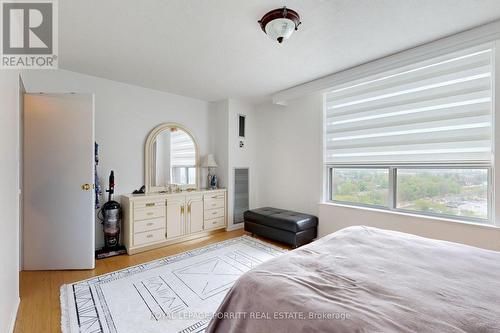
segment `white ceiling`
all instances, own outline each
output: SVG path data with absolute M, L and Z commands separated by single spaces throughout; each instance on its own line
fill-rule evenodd
M 60 68 L 210 101 L 226 98 L 239 98 L 255 103 L 263 101 L 273 93 L 338 71 L 349 67 L 500 18 L 500 0 L 494 0 L 222 0 L 61 0 L 59 4 Z M 260 29 L 257 21 L 265 12 L 284 5 L 298 11 L 303 23 L 292 37 L 281 45 L 268 39 Z

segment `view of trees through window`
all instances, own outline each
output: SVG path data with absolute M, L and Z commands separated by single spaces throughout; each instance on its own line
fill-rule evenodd
M 402 209 L 443 214 L 488 219 L 488 201 L 487 197 L 488 183 L 488 173 L 486 169 L 427 169 L 423 170 L 419 169 L 399 169 L 397 172 L 397 207 Z
M 395 185 L 396 201 L 394 208 L 411 211 L 486 219 L 488 218 L 488 169 L 414 169 L 398 168 L 397 173 L 397 181 Z M 389 207 L 390 203 L 389 196 L 389 168 L 384 168 L 333 168 L 332 173 L 332 199 L 337 201 Z
M 370 205 L 388 206 L 389 184 L 389 169 L 362 169 L 340 168 L 335 168 L 333 171 L 333 186 L 332 190 L 333 200 L 354 203 L 358 203 Z

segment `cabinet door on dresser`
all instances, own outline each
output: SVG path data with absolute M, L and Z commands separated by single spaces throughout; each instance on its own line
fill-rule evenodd
M 187 229 L 188 227 L 187 233 L 195 233 L 203 230 L 204 219 L 204 212 L 203 195 L 191 195 L 187 197 L 186 203 L 188 214 Z
M 178 237 L 184 234 L 184 230 L 185 206 L 185 196 L 176 196 L 167 198 L 166 202 L 167 210 L 167 222 L 166 220 L 167 229 L 166 231 L 167 239 Z

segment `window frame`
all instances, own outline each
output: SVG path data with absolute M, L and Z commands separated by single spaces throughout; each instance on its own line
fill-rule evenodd
M 471 222 L 483 225 L 495 225 L 493 220 L 494 212 L 493 190 L 494 186 L 493 177 L 494 171 L 492 165 L 488 164 L 462 164 L 441 164 L 372 164 L 326 164 L 327 183 L 326 190 L 326 202 L 345 205 L 356 207 L 362 207 L 371 208 L 393 212 L 401 213 L 452 220 L 459 222 Z M 415 169 L 419 170 L 434 169 L 482 169 L 487 171 L 487 219 L 454 215 L 420 211 L 397 208 L 397 171 L 400 169 Z M 336 200 L 333 199 L 333 169 L 383 169 L 388 170 L 389 183 L 389 189 L 387 206 L 378 205 Z

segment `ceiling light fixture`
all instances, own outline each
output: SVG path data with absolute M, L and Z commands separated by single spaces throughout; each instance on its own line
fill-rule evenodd
M 298 30 L 298 27 L 301 23 L 299 14 L 295 11 L 284 7 L 282 8 L 273 10 L 265 14 L 262 19 L 258 21 L 262 29 L 272 40 L 277 40 L 280 44 L 284 40 L 289 38 L 295 30 Z

